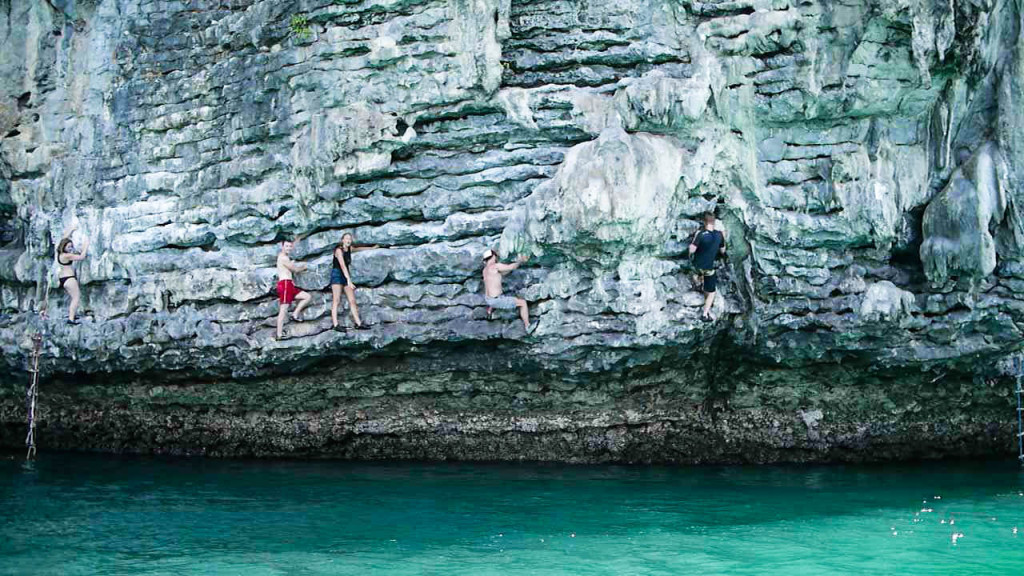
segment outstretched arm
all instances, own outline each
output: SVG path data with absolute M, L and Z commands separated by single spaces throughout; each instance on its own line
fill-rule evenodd
M 499 273 L 506 274 L 512 271 L 517 269 L 524 263 L 529 259 L 525 256 L 520 256 L 515 263 L 509 264 L 502 263 L 498 263 L 496 266 Z
M 353 246 L 351 249 L 352 252 L 357 252 L 367 250 L 379 249 L 381 245 L 376 245 L 369 246 Z
M 83 239 L 81 252 L 76 254 L 76 253 L 65 254 L 65 259 L 72 261 L 79 261 L 84 260 L 87 256 L 89 244 L 87 237 Z
M 282 264 L 289 270 L 293 272 L 300 272 L 305 271 L 308 267 L 306 264 L 294 262 L 291 258 L 286 258 Z

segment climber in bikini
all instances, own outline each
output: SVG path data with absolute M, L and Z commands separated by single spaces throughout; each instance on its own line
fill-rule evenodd
M 307 269 L 307 264 L 296 263 L 290 258 L 290 254 L 294 247 L 294 241 L 286 240 L 282 242 L 281 249 L 277 258 L 277 271 L 278 275 L 277 292 L 280 306 L 277 318 L 276 339 L 279 340 L 283 339 L 283 331 L 284 323 L 290 304 L 298 299 L 298 303 L 292 315 L 292 321 L 301 322 L 301 313 L 311 299 L 310 294 L 297 288 L 293 279 L 293 273 L 301 272 Z
M 333 252 L 331 276 L 330 281 L 332 293 L 332 300 L 331 317 L 334 330 L 344 331 L 338 320 L 338 311 L 341 301 L 341 294 L 343 290 L 348 300 L 350 314 L 357 330 L 364 330 L 369 328 L 362 323 L 355 297 L 356 287 L 352 280 L 351 271 L 351 253 L 379 248 L 379 245 L 369 246 L 354 246 L 354 238 L 352 234 L 345 233 Z
M 693 258 L 693 263 L 696 270 L 698 283 L 702 283 L 702 288 L 705 295 L 705 301 L 702 314 L 702 320 L 710 322 L 714 320 L 711 310 L 715 297 L 717 285 L 717 277 L 715 267 L 715 261 L 718 256 L 725 254 L 725 241 L 723 233 L 715 229 L 716 218 L 712 212 L 708 212 L 703 215 L 704 226 L 695 236 L 689 247 L 689 252 Z
M 483 277 L 485 292 L 485 300 L 489 308 L 509 310 L 513 310 L 518 308 L 521 320 L 527 333 L 532 333 L 538 325 L 530 326 L 528 305 L 526 301 L 516 297 L 504 296 L 502 292 L 502 284 L 503 276 L 514 270 L 527 261 L 526 256 L 520 256 L 516 263 L 506 264 L 500 262 L 496 253 L 489 249 L 484 252 L 483 258 L 484 262 Z
M 80 301 L 80 285 L 72 263 L 83 260 L 87 257 L 88 239 L 84 238 L 81 252 L 76 252 L 71 236 L 77 227 L 73 224 L 64 234 L 57 248 L 57 260 L 59 265 L 58 278 L 60 287 L 64 289 L 71 299 L 68 310 L 68 324 L 77 325 L 76 314 Z

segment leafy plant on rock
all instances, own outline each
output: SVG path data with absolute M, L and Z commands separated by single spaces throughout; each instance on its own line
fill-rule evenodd
M 312 30 L 308 23 L 308 19 L 303 15 L 293 15 L 290 22 L 290 28 L 291 32 L 298 40 L 303 41 L 310 39 L 312 36 Z

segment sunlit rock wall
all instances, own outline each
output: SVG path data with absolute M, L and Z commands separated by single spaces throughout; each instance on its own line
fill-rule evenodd
M 721 1 L 299 0 L 0 0 L 0 352 L 9 377 L 0 388 L 0 444 L 21 442 L 25 372 L 33 333 L 44 330 L 43 442 L 56 447 L 219 454 L 594 460 L 796 460 L 1006 452 L 1015 415 L 1000 361 L 1020 348 L 1024 303 L 1024 50 L 1019 3 L 1008 0 L 755 0 Z M 713 325 L 700 322 L 701 297 L 686 274 L 686 245 L 708 209 L 717 210 L 730 241 Z M 382 248 L 355 255 L 353 269 L 367 332 L 331 332 L 327 286 L 331 248 L 345 231 Z M 532 258 L 505 287 L 530 301 L 540 328 L 529 338 L 510 312 L 487 321 L 480 286 L 480 255 L 488 246 Z M 314 293 L 309 322 L 286 327 L 290 340 L 273 342 L 275 257 L 279 240 L 298 236 L 297 257 L 311 267 L 297 282 Z M 84 323 L 70 328 L 60 321 L 67 301 L 56 285 L 53 245 L 72 222 L 92 245 L 80 269 Z

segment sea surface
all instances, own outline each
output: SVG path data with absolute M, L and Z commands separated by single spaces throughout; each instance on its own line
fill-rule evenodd
M 0 456 L 0 574 L 7 575 L 467 575 L 514 574 L 559 575 L 860 574 L 871 575 L 1024 574 L 1024 472 L 1016 462 L 951 462 L 865 466 L 763 466 L 689 467 L 383 463 L 230 461 L 45 454 L 28 466 L 17 456 Z

